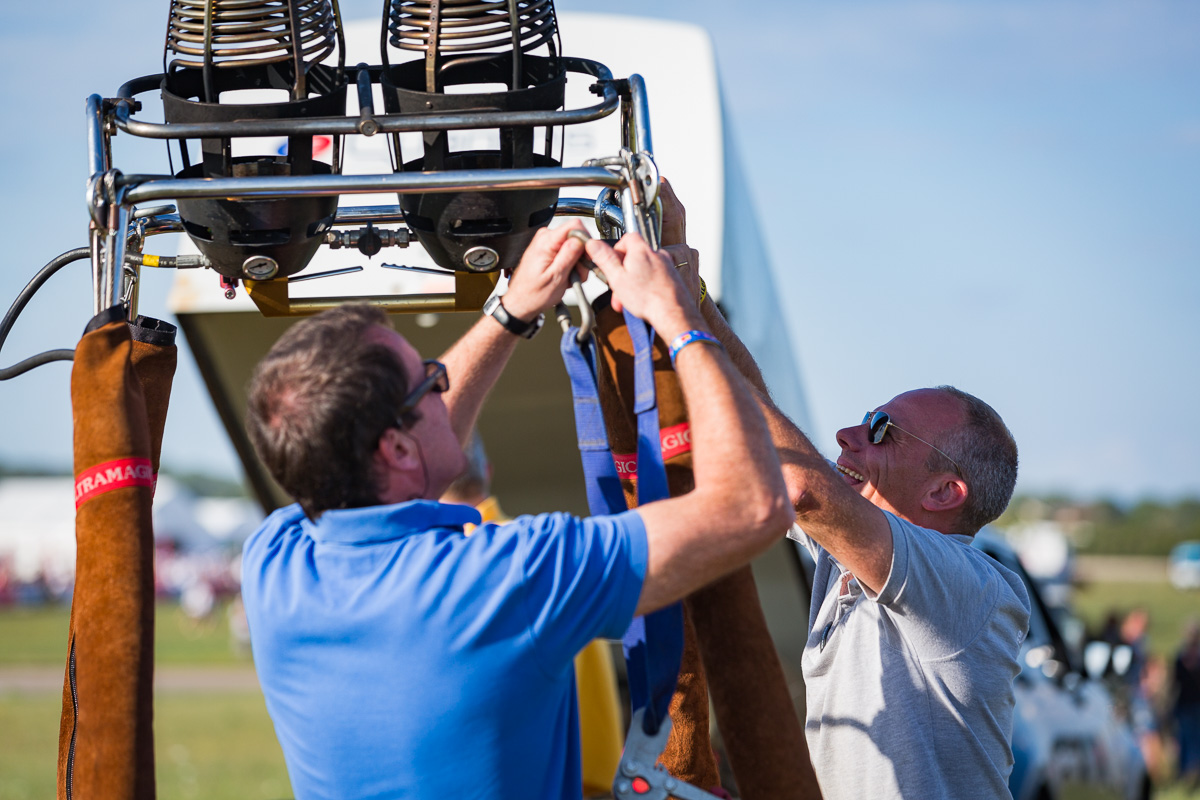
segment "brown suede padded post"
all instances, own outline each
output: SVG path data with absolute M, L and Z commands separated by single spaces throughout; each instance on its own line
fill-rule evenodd
M 153 582 L 152 488 L 145 486 L 127 486 L 98 494 L 80 505 L 76 513 L 77 561 L 68 646 L 68 670 L 60 732 L 58 797 L 151 800 L 156 795 L 152 720 L 154 595 Z M 76 348 L 72 379 L 75 476 L 101 464 L 129 458 L 153 459 L 159 451 L 174 354 L 143 351 L 136 361 L 128 324 L 110 309 L 91 325 Z M 154 385 L 156 422 L 153 435 L 140 377 Z M 74 654 L 77 713 L 70 685 L 70 658 Z
M 692 594 L 688 600 L 705 669 L 710 676 L 709 691 L 725 750 L 742 799 L 779 798 L 794 800 L 819 800 L 821 794 L 809 755 L 801 720 L 797 715 L 778 654 L 767 629 L 752 570 L 747 566 Z
M 763 614 L 749 565 L 685 599 L 685 648 L 678 687 L 671 705 L 672 733 L 661 762 L 672 774 L 704 789 L 719 785 L 716 760 L 709 739 L 709 694 L 740 797 L 755 800 L 773 798 L 816 800 L 821 797 L 809 757 L 801 723 L 795 711 L 781 665 Z M 597 339 L 600 399 L 613 453 L 636 452 L 636 419 L 633 413 L 633 352 L 622 315 L 612 310 L 605 295 L 595 303 L 598 322 Z M 664 342 L 656 337 L 652 351 L 661 428 L 687 421 L 686 404 Z M 666 460 L 668 483 L 672 497 L 694 489 L 690 451 Z M 621 481 L 630 508 L 636 505 L 636 481 Z

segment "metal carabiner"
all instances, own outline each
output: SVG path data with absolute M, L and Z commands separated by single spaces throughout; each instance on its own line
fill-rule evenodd
M 596 324 L 596 318 L 595 313 L 583 290 L 582 282 L 577 273 L 573 269 L 570 278 L 581 313 L 581 324 L 575 340 L 581 343 L 591 336 Z M 600 269 L 586 254 L 581 255 L 579 263 L 589 270 L 607 285 L 607 280 Z M 577 239 L 584 246 L 592 237 L 583 229 L 574 229 L 569 232 L 568 237 Z M 562 323 L 562 315 L 560 311 L 558 318 Z

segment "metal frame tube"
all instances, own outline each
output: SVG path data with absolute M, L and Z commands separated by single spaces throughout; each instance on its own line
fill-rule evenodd
M 133 120 L 127 106 L 116 108 L 114 116 L 118 130 L 141 138 L 162 139 L 240 138 L 275 136 L 316 135 L 349 135 L 362 133 L 360 117 L 319 117 L 285 120 L 270 119 L 212 123 L 147 123 Z M 588 108 L 568 111 L 507 112 L 442 114 L 417 117 L 392 115 L 374 117 L 380 133 L 550 126 L 581 124 L 608 116 L 618 107 L 615 91 L 607 88 L 605 102 Z
M 333 226 L 362 226 L 369 222 L 376 224 L 401 224 L 405 222 L 403 213 L 398 205 L 381 205 L 377 206 L 347 206 L 338 208 Z M 185 232 L 180 216 L 173 211 L 145 216 L 138 216 L 136 210 L 133 215 L 142 225 L 142 235 L 146 237 L 169 233 Z M 586 198 L 560 198 L 554 215 L 596 218 L 596 201 Z M 608 224 L 623 228 L 623 215 L 619 207 L 604 202 L 600 208 L 603 216 Z M 135 225 L 128 232 L 132 237 Z
M 644 79 L 636 73 L 629 76 L 630 94 L 630 104 L 632 108 L 632 123 L 636 144 L 635 151 L 642 152 L 652 155 L 654 151 L 649 120 L 649 104 Z
M 98 315 L 105 308 L 103 304 L 104 294 L 100 288 L 103 284 L 104 268 L 102 256 L 103 250 L 101 241 L 103 234 L 99 228 L 93 226 L 89 231 L 89 247 L 91 252 L 93 297 L 93 316 Z
M 585 198 L 559 198 L 555 212 L 555 216 L 593 216 L 594 202 Z
M 636 135 L 632 123 L 632 108 L 629 98 L 622 98 L 620 106 L 620 120 L 621 142 L 622 147 L 627 148 L 636 152 L 637 148 Z
M 170 213 L 144 218 L 143 223 L 142 234 L 147 237 L 160 234 L 185 232 L 185 229 L 178 214 Z
M 123 268 L 122 277 L 127 270 L 131 273 L 126 310 L 127 319 L 131 322 L 135 320 L 138 314 L 139 304 L 141 272 L 140 259 L 137 264 L 126 263 Z
M 598 226 L 603 233 L 602 221 L 609 225 L 624 229 L 623 213 L 620 208 L 612 204 L 585 198 L 560 198 L 555 212 L 555 216 L 572 216 L 587 217 L 596 220 Z
M 624 233 L 636 232 L 645 238 L 645 228 L 643 220 L 633 196 L 633 190 L 628 186 L 624 186 L 620 193 L 621 208 L 624 220 L 627 224 L 623 226 Z
M 103 118 L 102 99 L 98 94 L 93 94 L 86 99 L 86 110 L 88 134 L 88 146 L 90 162 L 90 174 L 94 177 L 103 173 L 108 169 L 106 154 L 106 138 L 103 132 L 104 122 Z
M 121 299 L 121 293 L 127 230 L 130 213 L 128 208 L 118 195 L 118 200 L 109 210 L 113 218 L 107 231 L 103 232 L 104 242 L 102 257 L 102 271 L 100 284 L 95 287 L 99 309 L 96 313 L 119 303 Z
M 623 177 L 599 166 L 571 168 L 540 168 L 520 170 L 467 170 L 377 175 L 268 176 L 236 178 L 186 179 L 155 180 L 126 188 L 124 202 L 132 204 L 180 198 L 264 198 L 378 193 L 383 192 L 414 193 L 448 193 L 466 191 L 492 191 L 580 186 L 622 187 Z
M 128 103 L 119 103 L 113 114 L 118 129 L 135 136 L 154 139 L 235 138 L 289 135 L 348 135 L 366 133 L 361 128 L 363 120 L 357 116 L 317 117 L 302 119 L 267 119 L 204 123 L 153 123 L 134 120 Z M 604 83 L 603 98 L 600 103 L 585 108 L 555 111 L 476 112 L 419 115 L 407 114 L 390 114 L 371 117 L 378 126 L 376 132 L 386 133 L 481 129 L 508 127 L 536 127 L 581 124 L 608 116 L 617 109 L 620 101 L 613 83 Z M 611 72 L 603 65 L 583 59 L 563 59 L 568 71 L 590 75 L 604 82 L 612 81 Z M 131 100 L 134 92 L 156 88 L 162 76 L 144 76 L 121 86 L 121 96 Z M 356 70 L 356 79 L 363 71 Z

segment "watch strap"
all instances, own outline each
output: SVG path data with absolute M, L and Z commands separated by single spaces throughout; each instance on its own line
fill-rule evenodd
M 540 314 L 533 320 L 526 322 L 510 314 L 503 305 L 500 296 L 494 296 L 484 305 L 483 312 L 494 319 L 509 332 L 522 338 L 531 339 L 541 328 L 544 322 L 544 314 Z

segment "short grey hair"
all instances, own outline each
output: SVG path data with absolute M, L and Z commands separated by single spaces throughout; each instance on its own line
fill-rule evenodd
M 989 405 L 978 398 L 949 385 L 933 387 L 959 400 L 966 418 L 965 424 L 940 438 L 939 447 L 956 462 L 968 487 L 968 496 L 958 518 L 964 533 L 973 534 L 1000 516 L 1008 506 L 1015 488 L 1018 466 L 1018 450 L 1013 436 L 998 413 Z M 935 451 L 926 465 L 932 470 L 945 468 Z

